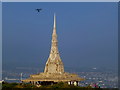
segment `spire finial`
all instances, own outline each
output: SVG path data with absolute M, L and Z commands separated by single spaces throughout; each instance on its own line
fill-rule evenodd
M 54 28 L 56 28 L 56 14 L 54 12 Z

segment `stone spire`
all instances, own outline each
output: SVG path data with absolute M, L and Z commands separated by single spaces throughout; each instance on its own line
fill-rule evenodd
M 36 84 L 37 81 L 37 84 L 41 84 L 41 85 L 47 82 L 50 84 L 53 84 L 53 82 L 69 82 L 67 83 L 72 84 L 79 85 L 77 84 L 79 80 L 80 81 L 85 80 L 81 78 L 76 74 L 72 74 L 65 72 L 64 71 L 64 67 L 59 54 L 58 47 L 57 35 L 56 30 L 56 17 L 54 13 L 54 24 L 52 36 L 51 47 L 50 54 L 46 63 L 46 65 L 44 71 L 44 72 L 38 74 L 30 75 L 31 76 L 27 79 L 21 80 L 23 82 L 29 82 L 29 83 L 31 82 L 32 84 Z M 52 81 L 51 83 L 49 82 Z M 41 82 L 43 83 L 40 83 Z
M 44 73 L 64 73 L 64 67 L 59 54 L 58 48 L 58 44 L 56 30 L 56 16 L 54 13 L 54 24 L 52 36 L 52 41 L 50 54 L 48 59 L 46 63 L 45 70 L 44 68 Z

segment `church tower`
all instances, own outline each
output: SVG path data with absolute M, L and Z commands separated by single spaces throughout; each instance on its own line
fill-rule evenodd
M 46 63 L 45 70 L 44 68 L 44 73 L 52 73 L 50 74 L 55 73 L 59 73 L 60 74 L 64 73 L 64 67 L 59 54 L 58 47 L 58 43 L 56 29 L 56 16 L 54 13 L 54 24 L 52 36 L 52 43 L 51 41 L 52 45 L 51 43 L 51 49 L 50 54 Z

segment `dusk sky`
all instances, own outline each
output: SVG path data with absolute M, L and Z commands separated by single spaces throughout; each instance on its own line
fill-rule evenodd
M 118 50 L 118 8 L 117 3 L 109 3 L 111 2 L 105 3 L 92 3 L 94 2 L 89 3 L 85 3 L 81 2 L 77 3 L 71 3 L 67 2 L 55 3 L 52 2 L 48 3 L 39 2 L 35 3 L 31 2 L 32 3 L 27 3 L 23 2 L 25 3 L 3 3 L 3 38 L 3 66 L 6 67 L 12 67 L 10 66 L 19 67 L 44 67 L 49 55 L 50 51 L 52 34 L 53 26 L 53 16 L 55 12 L 56 14 L 57 24 L 58 46 L 61 58 L 63 62 L 65 67 L 79 67 L 77 68 L 86 67 L 116 67 L 118 62 L 118 54 L 117 56 Z M 38 13 L 35 9 L 37 8 L 42 8 L 42 11 Z

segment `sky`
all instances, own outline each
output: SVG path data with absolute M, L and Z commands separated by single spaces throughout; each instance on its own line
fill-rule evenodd
M 2 44 L 3 42 L 3 68 L 18 67 L 44 67 L 49 55 L 50 51 L 52 34 L 53 26 L 53 16 L 55 12 L 56 14 L 57 24 L 58 46 L 61 58 L 63 62 L 65 67 L 75 67 L 79 68 L 84 67 L 117 67 L 118 59 L 118 20 L 118 7 L 116 2 L 112 3 L 108 2 L 99 3 L 91 2 L 85 2 L 87 3 L 79 2 L 80 3 L 60 2 L 56 3 L 52 2 L 26 2 L 12 3 L 4 2 L 3 5 L 2 9 L 3 21 L 3 32 L 2 30 L 3 39 Z M 37 8 L 42 8 L 42 11 L 38 13 L 35 9 Z

